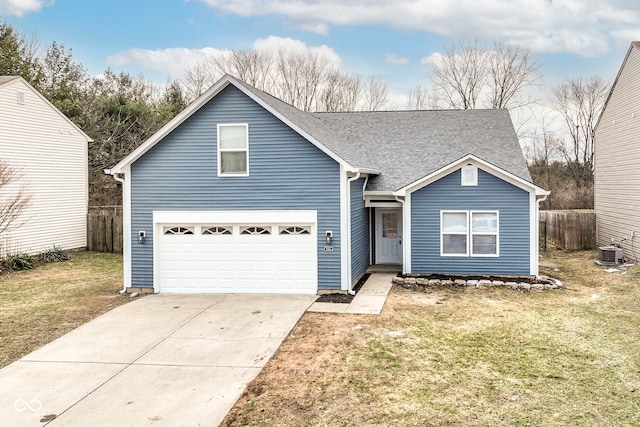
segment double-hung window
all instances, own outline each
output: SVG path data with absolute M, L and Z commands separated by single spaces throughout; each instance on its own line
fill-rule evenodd
M 441 256 L 452 256 L 495 257 L 499 255 L 499 213 L 495 211 L 441 211 Z
M 248 167 L 249 163 L 248 158 L 248 124 L 219 124 L 217 128 L 218 142 L 217 140 L 218 154 L 218 176 L 248 176 L 249 172 Z

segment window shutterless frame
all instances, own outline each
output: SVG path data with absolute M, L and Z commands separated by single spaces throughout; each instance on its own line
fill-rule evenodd
M 440 255 L 447 257 L 499 257 L 499 211 L 440 211 Z
M 217 160 L 218 176 L 223 177 L 242 177 L 249 176 L 249 152 L 248 129 L 248 124 L 244 123 L 230 123 L 226 124 L 217 124 Z
M 499 257 L 499 211 L 470 211 L 470 248 L 471 256 L 476 257 Z

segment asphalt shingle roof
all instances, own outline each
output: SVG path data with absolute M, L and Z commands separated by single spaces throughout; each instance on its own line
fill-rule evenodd
M 343 137 L 343 142 L 356 150 L 361 159 L 356 165 L 381 170 L 381 175 L 370 181 L 369 190 L 397 190 L 454 162 L 467 155 L 471 154 L 529 182 L 531 178 L 507 109 L 492 110 L 453 110 L 329 113 L 316 113 L 315 116 L 321 118 L 327 126 L 339 130 Z
M 19 78 L 15 76 L 0 76 L 0 85 L 1 85 L 10 81 Z
M 354 167 L 378 170 L 381 174 L 369 180 L 368 191 L 395 191 L 454 162 L 467 155 L 471 154 L 531 183 L 532 181 L 507 109 L 441 110 L 323 113 L 307 113 L 241 81 L 235 80 L 242 86 L 338 156 Z

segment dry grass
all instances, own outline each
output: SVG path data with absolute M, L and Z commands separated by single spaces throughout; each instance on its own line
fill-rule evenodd
M 306 313 L 271 361 L 248 389 L 224 421 L 224 425 L 284 426 L 419 425 L 511 426 L 516 425 L 640 426 L 640 267 L 631 268 L 627 273 L 608 273 L 594 264 L 595 252 L 564 253 L 550 251 L 544 260 L 551 265 L 549 273 L 563 281 L 565 286 L 563 290 L 526 293 L 504 289 L 446 289 L 420 293 L 399 289 L 393 289 L 381 316 L 364 316 Z
M 70 261 L 43 265 L 34 270 L 8 273 L 0 276 L 0 368 L 23 356 L 88 321 L 113 308 L 128 301 L 127 297 L 119 295 L 118 291 L 122 288 L 122 255 L 85 252 L 72 252 Z

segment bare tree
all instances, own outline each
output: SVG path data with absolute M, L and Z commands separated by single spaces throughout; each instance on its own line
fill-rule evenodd
M 501 41 L 496 41 L 488 55 L 488 84 L 490 92 L 490 107 L 494 109 L 521 106 L 528 102 L 528 100 L 518 99 L 518 95 L 523 95 L 526 88 L 535 84 L 541 77 L 539 70 L 540 66 L 533 57 L 530 50 L 516 45 L 508 45 Z
M 430 64 L 434 93 L 439 104 L 447 108 L 460 108 L 464 109 L 483 108 L 513 108 L 522 106 L 530 102 L 526 96 L 527 89 L 540 79 L 539 66 L 529 49 L 514 45 L 509 45 L 501 41 L 496 41 L 491 44 L 483 44 L 476 41 L 451 45 L 442 56 L 433 59 Z
M 598 75 L 585 79 L 581 78 L 571 79 L 553 88 L 552 105 L 561 114 L 565 122 L 570 139 L 569 144 L 560 144 L 559 149 L 567 163 L 574 166 L 574 177 L 578 180 L 591 182 L 593 177 L 594 134 L 595 126 L 604 106 L 610 85 Z
M 388 84 L 375 75 L 369 75 L 364 82 L 364 88 L 362 96 L 362 102 L 361 109 L 367 111 L 376 111 L 382 109 L 387 104 L 388 98 Z
M 418 85 L 413 88 L 409 90 L 408 96 L 408 100 L 406 106 L 409 110 L 423 110 L 428 109 L 432 107 L 432 99 L 429 94 L 428 90 L 419 85 Z
M 373 111 L 382 108 L 387 104 L 388 84 L 376 76 L 370 76 L 364 80 L 361 75 L 345 73 L 330 63 L 328 59 L 317 52 L 282 48 L 276 51 L 267 49 L 255 49 L 232 51 L 227 54 L 201 62 L 185 72 L 183 82 L 188 100 L 192 100 L 201 94 L 224 74 L 228 73 L 304 111 L 322 111 L 326 112 L 351 111 L 362 109 Z
M 453 44 L 446 51 L 444 55 L 431 62 L 431 76 L 435 95 L 447 108 L 466 109 L 472 109 L 476 108 L 488 71 L 486 62 L 487 58 L 483 49 L 476 41 L 471 44 Z
M 18 220 L 20 216 L 29 203 L 29 197 L 26 192 L 24 187 L 19 185 L 18 181 L 21 176 L 19 171 L 11 167 L 5 162 L 0 160 L 0 236 L 10 230 L 19 226 Z

